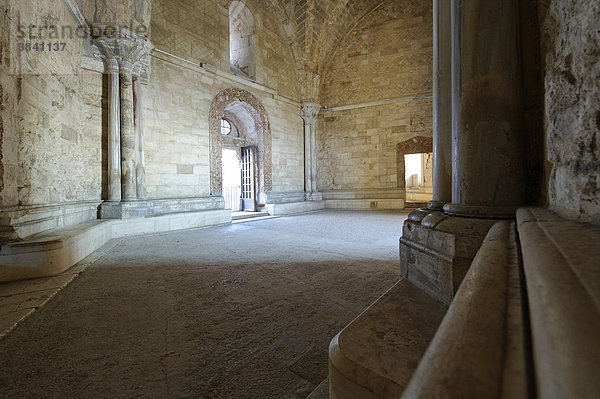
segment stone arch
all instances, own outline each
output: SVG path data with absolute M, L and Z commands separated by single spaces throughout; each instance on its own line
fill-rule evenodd
M 404 155 L 409 154 L 429 153 L 433 152 L 433 141 L 431 137 L 417 136 L 397 144 L 397 184 L 398 188 L 404 189 L 406 188 L 405 175 L 405 160 Z
M 248 91 L 237 88 L 228 88 L 216 95 L 211 104 L 209 125 L 210 133 L 210 161 L 211 195 L 218 196 L 222 195 L 222 160 L 223 138 L 220 131 L 220 120 L 225 117 L 235 120 L 238 126 L 240 136 L 244 138 L 244 145 L 248 146 L 252 145 L 256 147 L 256 158 L 257 162 L 256 185 L 257 201 L 259 205 L 266 204 L 266 193 L 272 190 L 271 133 L 270 123 L 265 109 L 259 100 Z

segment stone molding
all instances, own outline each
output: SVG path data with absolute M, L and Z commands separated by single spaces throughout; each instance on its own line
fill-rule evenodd
M 246 137 L 246 145 L 256 145 L 257 150 L 256 157 L 257 162 L 256 197 L 258 205 L 266 203 L 265 193 L 272 189 L 271 127 L 267 113 L 263 105 L 254 95 L 247 91 L 239 88 L 228 88 L 217 94 L 211 104 L 209 117 L 210 143 L 210 171 L 211 195 L 221 195 L 222 189 L 222 153 L 223 143 L 220 131 L 220 121 L 225 115 L 227 107 L 235 103 L 241 103 L 244 109 L 252 116 L 256 133 L 255 137 Z

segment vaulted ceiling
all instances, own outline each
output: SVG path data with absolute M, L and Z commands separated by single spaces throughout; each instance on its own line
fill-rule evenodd
M 294 58 L 298 69 L 306 69 L 314 73 L 322 74 L 339 43 L 348 35 L 354 26 L 365 16 L 387 1 L 400 1 L 398 0 L 268 0 L 276 11 L 281 21 L 284 32 L 290 42 Z

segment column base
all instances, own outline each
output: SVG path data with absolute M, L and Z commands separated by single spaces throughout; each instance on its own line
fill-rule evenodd
M 421 209 L 412 212 L 403 227 L 403 234 L 400 240 L 400 260 L 401 272 L 409 281 L 420 289 L 444 304 L 449 304 L 457 291 L 488 231 L 498 219 L 477 218 L 469 218 L 449 216 L 439 212 Z
M 427 209 L 434 211 L 443 211 L 444 209 L 444 205 L 448 202 L 444 201 L 433 200 L 427 203 Z
M 308 201 L 322 201 L 323 199 L 322 193 L 317 191 L 313 191 L 315 192 L 305 192 L 305 200 Z

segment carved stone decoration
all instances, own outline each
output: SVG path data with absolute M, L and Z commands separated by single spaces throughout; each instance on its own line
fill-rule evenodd
M 109 133 L 109 183 L 108 200 L 112 201 L 144 199 L 145 197 L 142 136 L 141 125 L 141 107 L 137 107 L 140 97 L 139 77 L 147 68 L 149 55 L 153 48 L 149 41 L 145 37 L 133 35 L 125 29 L 118 32 L 107 33 L 108 28 L 95 24 L 93 31 L 103 33 L 94 38 L 94 42 L 103 54 L 99 56 L 105 60 L 106 72 L 110 75 L 111 89 L 109 95 L 110 110 Z M 134 89 L 134 78 L 136 83 Z
M 220 129 L 220 120 L 226 116 L 226 109 L 235 104 L 240 105 L 252 118 L 254 122 L 254 132 L 246 136 L 246 145 L 255 145 L 257 160 L 257 201 L 260 205 L 266 203 L 266 193 L 272 190 L 271 130 L 268 116 L 264 107 L 258 99 L 248 91 L 237 88 L 230 88 L 222 91 L 213 99 L 210 110 L 209 122 L 210 136 L 210 173 L 211 195 L 220 196 L 222 192 L 222 154 L 223 144 Z
M 122 30 L 113 34 L 94 37 L 94 42 L 101 51 L 101 56 L 105 61 L 108 72 L 115 71 L 122 73 L 128 73 L 138 77 L 148 63 L 148 58 L 153 48 L 150 42 L 145 38 L 128 33 L 126 29 Z M 104 29 L 95 26 L 94 31 L 99 31 L 104 32 Z

